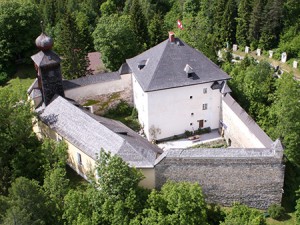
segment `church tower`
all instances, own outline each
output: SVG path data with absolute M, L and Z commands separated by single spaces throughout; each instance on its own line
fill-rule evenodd
M 51 100 L 56 94 L 64 97 L 64 92 L 62 78 L 60 65 L 61 59 L 56 53 L 51 50 L 53 46 L 53 40 L 43 32 L 35 41 L 36 45 L 40 51 L 36 54 L 31 57 L 34 62 L 35 67 L 37 72 L 38 86 L 41 91 L 43 100 L 46 106 L 51 102 Z

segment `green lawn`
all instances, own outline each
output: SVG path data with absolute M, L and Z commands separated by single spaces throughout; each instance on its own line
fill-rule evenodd
M 3 86 L 6 87 L 10 86 L 13 88 L 20 88 L 20 91 L 25 91 L 28 89 L 35 79 L 36 75 L 36 73 L 33 65 L 18 65 L 16 70 L 18 71 L 14 74 L 14 76 Z

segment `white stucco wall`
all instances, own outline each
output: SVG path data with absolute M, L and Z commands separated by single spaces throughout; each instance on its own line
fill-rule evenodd
M 231 147 L 240 148 L 268 148 L 272 145 L 272 141 L 265 133 L 246 112 L 240 106 L 236 107 L 238 103 L 234 101 L 234 103 L 229 105 L 224 101 L 222 101 L 222 120 L 225 125 L 226 129 L 224 129 L 224 135 L 227 142 L 230 138 Z
M 157 131 L 157 140 L 174 136 L 185 132 L 185 130 L 193 131 L 199 129 L 199 120 L 204 120 L 204 127 L 210 127 L 211 129 L 215 129 L 219 127 L 221 94 L 219 90 L 212 90 L 210 87 L 212 83 L 201 84 L 183 87 L 169 89 L 150 92 L 143 92 L 140 86 L 133 76 L 134 101 L 139 113 L 139 120 L 144 126 L 145 133 L 150 141 L 152 138 L 148 131 L 153 127 L 160 130 L 160 135 Z M 203 111 L 203 104 L 207 104 L 207 109 Z M 206 87 L 207 93 L 202 92 Z
M 148 135 L 148 112 L 148 97 L 147 93 L 143 92 L 142 88 L 141 87 L 133 75 L 132 77 L 133 95 L 133 97 L 134 105 L 138 112 L 138 116 L 139 122 L 144 128 L 144 130 L 147 137 Z

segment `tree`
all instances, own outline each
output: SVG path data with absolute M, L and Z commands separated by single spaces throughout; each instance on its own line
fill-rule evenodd
M 136 217 L 133 224 L 184 224 L 188 225 L 195 224 L 207 224 L 207 218 L 206 211 L 207 209 L 202 190 L 199 184 L 194 184 L 186 182 L 177 183 L 170 181 L 164 184 L 160 192 L 153 190 L 149 196 L 147 202 L 149 207 L 143 210 L 142 214 Z
M 261 35 L 259 43 L 262 48 L 266 49 L 270 49 L 278 45 L 279 40 L 279 36 L 283 26 L 282 23 L 283 4 L 283 0 L 268 0 L 264 10 L 263 24 L 261 30 Z
M 43 139 L 42 148 L 42 152 L 44 161 L 43 164 L 45 171 L 50 171 L 55 168 L 65 168 L 67 161 L 67 145 L 64 141 L 58 142 L 48 138 Z
M 232 45 L 232 44 L 236 42 L 235 38 L 236 34 L 236 23 L 237 11 L 236 4 L 234 0 L 228 0 L 226 4 L 224 13 L 222 17 L 221 27 L 220 30 L 221 34 L 220 34 L 222 43 L 223 42 L 226 41 L 231 47 Z
M 272 126 L 270 126 L 268 130 L 270 134 L 274 139 L 280 137 L 283 144 L 285 148 L 285 154 L 289 160 L 300 165 L 300 142 L 299 144 L 300 136 L 300 117 L 299 113 L 300 105 L 299 98 L 300 100 L 300 95 L 299 82 L 295 80 L 291 74 L 284 74 L 281 78 L 277 80 L 276 84 L 276 90 L 274 94 L 274 102 L 272 105 L 270 112 L 270 119 L 272 119 Z
M 75 19 L 71 14 L 67 13 L 58 25 L 56 32 L 56 36 L 57 40 L 55 46 L 55 48 L 62 58 L 62 73 L 64 78 L 68 79 L 72 79 L 84 76 L 89 74 L 87 70 L 89 63 L 87 57 L 86 43 L 82 33 L 79 29 Z
M 113 71 L 118 69 L 125 61 L 125 59 L 135 56 L 139 51 L 140 47 L 141 46 L 137 45 L 138 41 L 135 35 L 132 25 L 130 16 L 126 15 L 119 16 L 115 14 L 105 17 L 101 17 L 93 34 L 95 49 L 102 53 L 102 59 L 106 67 L 107 68 Z
M 61 222 L 63 225 L 62 214 L 63 216 L 64 202 L 63 200 L 64 198 L 68 192 L 69 188 L 68 189 L 69 181 L 66 177 L 66 173 L 65 168 L 59 168 L 59 167 L 46 172 L 43 186 L 44 190 L 44 192 L 50 199 L 54 206 L 51 210 L 51 214 L 55 217 L 57 222 Z
M 257 211 L 259 210 L 252 209 L 244 205 L 236 204 L 235 204 L 230 212 L 228 212 L 225 218 L 225 221 L 220 223 L 220 225 L 231 225 L 235 224 L 252 225 L 266 225 L 266 221 L 261 212 Z
M 236 32 L 236 39 L 238 44 L 242 46 L 247 46 L 249 43 L 249 27 L 251 11 L 252 11 L 251 2 L 250 0 L 242 0 L 239 2 L 238 9 L 237 25 Z
M 13 182 L 8 195 L 4 200 L 8 207 L 3 215 L 3 220 L 5 223 L 9 223 L 9 221 L 17 221 L 22 222 L 17 224 L 23 224 L 23 222 L 27 222 L 30 224 L 51 224 L 52 219 L 51 212 L 48 211 L 47 204 L 47 198 L 41 188 L 36 181 L 27 179 L 28 178 L 20 177 Z M 21 220 L 20 216 L 24 216 L 24 221 L 19 221 Z
M 244 75 L 243 86 L 243 91 L 249 103 L 249 108 L 246 109 L 255 121 L 259 123 L 265 120 L 267 114 L 266 112 L 268 108 L 269 108 L 271 104 L 270 100 L 270 96 L 274 91 L 274 82 L 273 73 L 268 62 L 261 62 L 256 65 L 252 65 L 247 68 Z
M 132 21 L 133 29 L 139 44 L 141 47 L 139 51 L 140 52 L 141 52 L 148 47 L 147 46 L 149 43 L 147 24 L 147 22 L 142 10 L 139 0 L 132 0 L 131 6 L 130 9 L 130 13 Z
M 26 95 L 22 84 L 19 80 L 13 89 L 10 85 L 0 89 L 0 165 L 0 194 L 6 194 L 12 180 L 20 176 L 24 176 L 31 179 L 35 179 L 42 181 L 44 171 L 43 168 L 43 159 L 39 141 L 33 132 L 32 125 L 32 115 L 30 103 L 26 101 Z
M 164 40 L 167 33 L 168 32 L 165 32 L 162 21 L 163 21 L 162 16 L 159 14 L 155 14 L 150 22 L 149 27 L 148 25 L 149 41 L 149 47 L 152 47 L 158 44 Z
M 214 1 L 214 10 L 213 8 L 214 15 L 213 24 L 214 24 L 213 28 L 213 32 L 215 40 L 217 47 L 217 49 L 224 47 L 224 42 L 227 40 L 223 39 L 224 35 L 221 33 L 226 29 L 222 26 L 224 25 L 223 21 L 223 17 L 225 10 L 226 5 L 226 1 L 224 0 L 220 0 L 218 1 Z
M 99 176 L 98 183 L 100 191 L 106 196 L 117 196 L 118 199 L 125 200 L 131 190 L 137 190 L 139 182 L 143 179 L 142 173 L 138 170 L 134 168 L 129 167 L 127 163 L 126 163 L 119 157 L 115 156 L 111 156 L 111 153 L 106 153 L 103 149 L 100 152 L 99 158 L 97 162 L 96 169 Z
M 251 44 L 251 48 L 254 49 L 258 47 L 258 43 L 261 35 L 261 31 L 263 16 L 263 9 L 265 4 L 265 0 L 254 0 L 253 5 L 253 9 L 250 17 L 249 32 L 249 37 Z
M 39 35 L 40 31 L 40 21 L 37 7 L 32 4 L 5 1 L 1 1 L 0 6 L 0 66 L 4 72 L 8 72 L 8 68 L 10 68 L 15 64 L 15 60 L 22 59 L 27 59 L 34 52 L 35 48 L 33 41 Z

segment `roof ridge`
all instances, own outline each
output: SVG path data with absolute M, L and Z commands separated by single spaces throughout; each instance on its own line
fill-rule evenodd
M 163 52 L 162 50 L 162 54 L 161 54 L 157 64 L 156 63 L 156 67 L 153 73 L 153 75 L 150 81 L 147 86 L 147 87 L 144 88 L 147 90 L 149 90 L 150 86 L 151 86 L 152 82 L 155 78 L 156 72 L 158 70 L 160 63 L 161 65 L 161 60 L 163 57 L 164 53 L 165 53 L 168 46 L 169 39 L 166 39 L 165 42 L 166 43 Z

